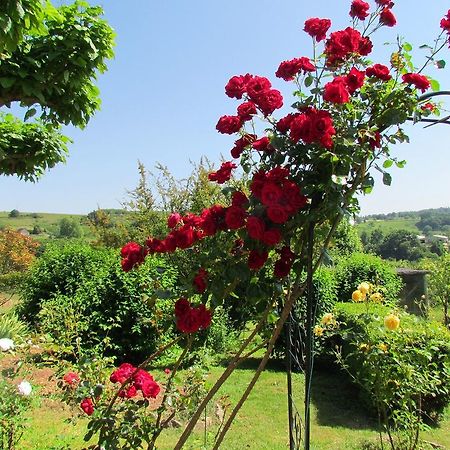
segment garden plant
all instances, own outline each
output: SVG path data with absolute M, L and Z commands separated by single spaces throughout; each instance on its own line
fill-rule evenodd
M 141 448 L 156 449 L 159 436 L 180 410 L 187 410 L 190 398 L 197 396 L 198 402 L 174 448 L 182 448 L 211 400 L 238 366 L 257 351 L 263 350 L 263 355 L 250 382 L 219 428 L 212 449 L 221 448 L 225 436 L 264 369 L 293 307 L 306 296 L 306 376 L 304 446 L 309 449 L 309 419 L 316 307 L 313 296 L 313 275 L 320 266 L 334 234 L 342 219 L 358 212 L 357 193 L 370 194 L 374 184 L 373 170 L 381 172 L 384 184 L 391 184 L 390 167 L 406 165 L 391 153 L 389 145 L 409 141 L 402 125 L 409 121 L 416 123 L 423 121 L 446 122 L 437 118 L 442 107 L 431 99 L 440 94 L 439 84 L 424 74 L 429 66 L 445 67 L 445 62 L 436 56 L 450 44 L 450 10 L 443 13 L 438 36 L 418 67 L 412 61 L 412 45 L 400 38 L 393 38 L 390 55 L 383 61 L 371 61 L 377 29 L 396 26 L 395 5 L 389 0 L 377 0 L 371 4 L 361 0 L 354 0 L 350 6 L 351 25 L 344 29 L 333 31 L 331 19 L 311 18 L 304 22 L 304 31 L 311 36 L 312 54 L 282 61 L 274 74 L 294 88 L 292 110 L 286 114 L 279 111 L 287 100 L 264 76 L 245 74 L 232 76 L 225 87 L 225 95 L 239 101 L 235 113 L 221 116 L 215 126 L 219 133 L 236 136 L 231 151 L 232 160 L 224 161 L 219 169 L 209 174 L 209 181 L 221 185 L 224 201 L 197 212 L 172 211 L 167 219 L 167 234 L 149 237 L 144 243 L 129 242 L 121 249 L 122 267 L 125 272 L 142 270 L 145 259 L 155 255 L 187 252 L 191 266 L 175 290 L 165 290 L 165 298 L 173 300 L 173 307 L 163 310 L 175 324 L 178 334 L 159 348 L 140 364 L 124 362 L 109 375 L 109 381 L 83 378 L 83 373 L 66 374 L 65 380 L 68 396 L 76 400 L 90 419 L 86 439 L 98 438 L 98 449 Z M 209 328 L 216 310 L 233 302 L 245 304 L 252 310 L 251 327 L 222 374 L 206 393 L 188 392 L 180 388 L 179 369 L 204 331 Z M 151 362 L 176 344 L 182 347 L 177 359 L 161 382 L 148 371 Z M 246 183 L 234 179 L 233 174 L 239 167 L 245 175 Z M 324 238 L 316 239 L 317 228 L 326 230 Z

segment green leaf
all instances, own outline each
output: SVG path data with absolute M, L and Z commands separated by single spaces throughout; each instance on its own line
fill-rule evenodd
M 440 86 L 439 82 L 433 79 L 430 79 L 430 84 L 433 91 L 435 91 L 435 92 L 440 90 Z
M 388 173 L 384 172 L 383 175 L 383 184 L 389 186 L 391 185 L 392 180 L 392 176 Z
M 401 161 L 396 161 L 396 163 L 395 163 L 398 168 L 404 168 L 407 162 L 405 161 L 407 160 L 403 160 Z
M 445 60 L 439 60 L 435 62 L 435 64 L 438 69 L 442 69 L 445 68 L 446 64 Z
M 393 161 L 388 159 L 389 160 L 385 160 L 383 164 L 384 169 L 385 168 L 388 168 L 392 166 L 393 165 Z
M 408 52 L 412 51 L 413 48 L 411 44 L 407 42 L 406 41 L 403 45 L 403 49 Z
M 314 80 L 314 78 L 310 75 L 306 77 L 304 81 L 305 86 L 307 87 L 311 86 Z
M 3 77 L 1 78 L 0 79 L 0 84 L 3 88 L 7 89 L 13 86 L 15 82 L 15 78 Z
M 32 109 L 29 109 L 26 113 L 24 117 L 24 121 L 28 121 L 27 120 L 35 115 L 37 111 L 35 108 L 30 108 Z

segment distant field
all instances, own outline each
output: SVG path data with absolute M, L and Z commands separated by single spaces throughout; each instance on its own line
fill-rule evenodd
M 0 214 L 0 228 L 7 227 L 16 230 L 20 228 L 24 228 L 31 232 L 36 225 L 40 227 L 43 232 L 43 235 L 35 235 L 36 238 L 43 237 L 50 235 L 54 236 L 58 234 L 59 223 L 62 218 L 76 219 L 79 222 L 83 231 L 83 237 L 91 237 L 91 231 L 89 227 L 86 223 L 86 215 L 66 214 L 38 213 L 20 212 L 20 216 L 13 218 L 9 217 L 9 212 L 2 211 Z
M 414 225 L 418 222 L 419 218 L 396 218 L 394 219 L 377 220 L 375 219 L 368 219 L 364 222 L 359 223 L 356 225 L 357 229 L 360 234 L 364 231 L 370 233 L 376 229 L 381 229 L 385 233 L 386 233 L 401 229 L 407 230 L 419 234 L 423 233 Z

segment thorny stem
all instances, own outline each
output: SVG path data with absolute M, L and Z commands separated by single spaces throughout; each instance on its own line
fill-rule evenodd
M 203 400 L 200 404 L 192 417 L 186 427 L 175 446 L 173 450 L 180 450 L 184 445 L 203 411 L 207 406 L 209 402 L 214 396 L 223 384 L 229 377 L 235 369 L 248 355 L 241 357 L 241 355 L 261 329 L 266 321 L 267 317 L 273 306 L 270 301 L 260 320 L 246 340 L 245 340 L 236 354 L 220 377 L 209 391 Z
M 162 430 L 161 423 L 162 415 L 165 409 L 165 405 L 170 392 L 173 380 L 184 358 L 190 349 L 192 345 L 193 341 L 193 337 L 189 334 L 187 344 L 184 349 L 182 353 L 178 359 L 172 371 L 166 386 L 163 398 L 161 404 L 159 408 L 155 425 L 155 430 L 151 441 L 148 447 L 148 450 L 154 450 L 157 438 L 158 438 Z

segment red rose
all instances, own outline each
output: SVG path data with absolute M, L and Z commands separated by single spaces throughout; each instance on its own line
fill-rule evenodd
M 206 308 L 204 304 L 201 304 L 195 309 L 198 321 L 201 329 L 205 329 L 209 327 L 211 324 L 212 315 L 211 311 Z
M 349 93 L 352 94 L 358 89 L 363 86 L 365 77 L 365 72 L 359 70 L 354 67 L 349 71 L 349 72 L 345 78 L 345 80 Z
M 274 223 L 278 224 L 282 224 L 288 221 L 289 220 L 289 216 L 286 210 L 287 209 L 282 206 L 278 205 L 268 206 L 266 212 L 269 219 Z
M 291 268 L 291 264 L 289 261 L 280 259 L 280 260 L 276 261 L 274 267 L 274 273 L 275 277 L 279 278 L 283 278 L 289 275 Z
M 348 102 L 350 98 L 349 93 L 347 89 L 346 79 L 343 77 L 336 77 L 334 80 L 326 84 L 325 83 L 323 98 L 327 101 L 334 103 L 340 104 Z
M 391 10 L 388 8 L 384 8 L 380 14 L 380 23 L 389 27 L 391 27 L 395 26 L 397 22 L 395 17 Z
M 281 78 L 287 81 L 293 80 L 298 73 L 302 71 L 306 73 L 307 72 L 312 72 L 316 70 L 315 66 L 311 63 L 310 59 L 305 57 L 295 58 L 291 60 L 280 63 L 279 67 L 275 75 L 279 78 Z
M 79 383 L 80 382 L 80 378 L 78 374 L 74 372 L 69 372 L 64 375 L 63 379 L 68 385 L 73 386 Z
M 380 64 L 376 64 L 366 69 L 366 73 L 368 77 L 375 77 L 384 81 L 389 81 L 391 78 L 390 71 L 388 67 L 384 65 Z
M 428 111 L 432 113 L 436 110 L 436 105 L 430 102 L 428 102 L 421 106 L 421 110 L 424 111 Z
M 242 121 L 246 121 L 251 120 L 252 116 L 258 113 L 255 104 L 252 102 L 246 102 L 238 106 L 237 110 L 237 114 L 241 119 Z
M 83 411 L 89 416 L 90 416 L 93 414 L 94 410 L 94 406 L 91 398 L 84 398 L 81 403 L 80 406 Z
M 277 131 L 281 133 L 287 133 L 289 130 L 293 119 L 299 115 L 300 114 L 298 114 L 291 113 L 286 116 L 282 118 L 277 122 L 276 127 Z
M 446 16 L 441 20 L 440 24 L 441 28 L 449 33 L 450 33 L 450 9 L 449 9 Z
M 197 240 L 194 228 L 188 225 L 184 225 L 184 226 L 174 232 L 174 236 L 176 240 L 176 246 L 181 249 L 185 249 L 191 247 L 195 242 Z
M 300 209 L 307 205 L 307 197 L 301 194 L 300 188 L 293 182 L 289 181 L 284 184 L 283 188 L 283 192 L 287 200 L 288 205 L 290 206 L 294 214 Z
M 413 73 L 407 73 L 402 76 L 403 83 L 412 84 L 417 88 L 420 89 L 422 93 L 426 91 L 430 86 L 430 82 L 429 82 L 428 78 L 422 75 Z
M 248 95 L 252 100 L 256 101 L 259 97 L 259 96 L 267 91 L 271 89 L 271 83 L 267 78 L 258 76 L 254 76 L 247 84 L 247 91 Z
M 381 135 L 379 131 L 376 131 L 375 133 L 375 137 L 370 139 L 369 142 L 369 146 L 373 149 L 377 148 L 381 148 Z
M 134 267 L 143 263 L 145 259 L 145 251 L 143 247 L 135 242 L 130 242 L 122 247 L 121 251 L 122 261 L 121 260 L 122 269 L 126 272 L 130 271 Z
M 356 17 L 361 20 L 365 20 L 365 18 L 369 15 L 368 10 L 369 12 L 370 5 L 362 0 L 353 0 L 352 5 L 351 3 L 350 16 L 352 17 Z
M 376 3 L 381 6 L 385 6 L 392 7 L 393 5 L 393 4 L 392 0 L 375 0 L 375 4 Z
M 239 158 L 245 148 L 246 147 L 250 145 L 256 138 L 257 140 L 257 136 L 252 134 L 246 134 L 234 142 L 235 147 L 231 150 L 231 155 L 235 158 Z
M 132 365 L 128 363 L 122 363 L 117 369 L 113 371 L 110 377 L 110 381 L 113 383 L 117 383 L 124 384 L 127 379 L 131 377 L 136 368 Z
M 194 312 L 193 314 L 192 309 L 186 314 L 178 317 L 176 321 L 176 326 L 179 331 L 183 333 L 189 334 L 197 332 L 199 330 L 200 326 L 197 315 Z
M 225 115 L 220 118 L 216 126 L 216 128 L 220 133 L 225 134 L 232 134 L 238 132 L 241 128 L 243 124 L 242 119 L 237 116 L 229 116 Z
M 256 99 L 255 97 L 255 102 L 259 108 L 263 112 L 264 116 L 266 116 L 273 113 L 276 109 L 282 108 L 283 104 L 283 98 L 279 90 L 271 89 L 261 93 Z
M 180 214 L 178 213 L 173 213 L 169 215 L 167 223 L 168 227 L 172 229 L 176 227 L 176 225 L 180 222 L 182 218 Z
M 253 195 L 258 199 L 260 199 L 262 189 L 266 181 L 266 175 L 264 171 L 260 170 L 254 174 L 250 185 L 250 189 Z
M 348 26 L 345 30 L 335 32 L 331 34 L 325 45 L 325 53 L 327 58 L 326 62 L 328 66 L 332 66 L 340 64 L 353 55 L 359 55 L 366 56 L 372 51 L 372 44 L 369 38 L 363 37 L 360 32 Z
M 276 228 L 272 228 L 264 232 L 262 239 L 263 243 L 270 247 L 272 247 L 276 245 L 280 242 L 282 237 L 281 234 L 280 230 Z
M 118 392 L 118 396 L 122 398 L 132 398 L 136 396 L 137 394 L 137 390 L 134 384 L 133 384 L 129 386 L 128 386 L 126 390 L 121 390 Z
M 207 281 L 208 273 L 204 268 L 200 268 L 196 275 L 195 276 L 193 282 L 194 287 L 195 287 L 197 292 L 199 293 L 203 293 L 206 291 L 207 285 Z
M 220 168 L 215 172 L 213 172 L 208 175 L 208 179 L 211 181 L 215 181 L 219 184 L 223 184 L 231 178 L 231 173 L 233 169 L 237 168 L 236 164 L 230 161 L 227 161 L 222 163 Z
M 328 19 L 312 18 L 305 21 L 304 27 L 304 31 L 310 35 L 311 37 L 315 38 L 317 42 L 318 42 L 326 38 L 326 33 L 331 25 L 331 20 Z
M 234 191 L 232 195 L 232 205 L 235 206 L 243 208 L 247 205 L 249 200 L 248 199 L 246 195 L 241 191 Z
M 291 139 L 296 142 L 301 139 L 307 144 L 315 143 L 319 143 L 326 148 L 331 148 L 333 144 L 332 137 L 336 132 L 333 126 L 333 122 L 330 114 L 326 111 L 311 108 L 294 118 L 291 124 L 290 132 Z
M 257 270 L 261 269 L 264 265 L 268 258 L 268 252 L 266 251 L 251 250 L 249 255 L 248 262 L 248 267 L 252 270 Z
M 241 99 L 243 94 L 246 92 L 246 88 L 248 81 L 253 77 L 248 74 L 244 76 L 234 76 L 230 79 L 225 87 L 225 92 L 228 97 L 233 98 Z
M 235 230 L 240 228 L 245 225 L 245 220 L 247 215 L 246 210 L 240 207 L 231 205 L 226 211 L 225 218 L 226 225 L 227 225 L 229 229 Z
M 175 315 L 176 317 L 181 316 L 185 314 L 189 311 L 190 307 L 190 303 L 187 299 L 182 297 L 175 303 L 175 309 L 174 307 Z
M 266 177 L 267 180 L 272 181 L 276 183 L 282 183 L 288 178 L 289 174 L 289 170 L 286 168 L 281 167 L 277 166 L 267 172 Z
M 279 201 L 282 196 L 282 191 L 281 187 L 276 184 L 272 182 L 268 182 L 264 184 L 264 185 L 261 191 L 261 199 L 262 203 L 266 206 L 272 206 L 277 205 Z
M 270 143 L 270 139 L 266 136 L 263 137 L 253 142 L 252 146 L 255 150 L 262 151 L 268 153 L 274 153 L 272 152 L 276 150 L 274 148 Z
M 265 222 L 261 218 L 254 216 L 250 216 L 247 220 L 246 227 L 249 237 L 256 240 L 261 240 L 264 234 L 265 228 Z

